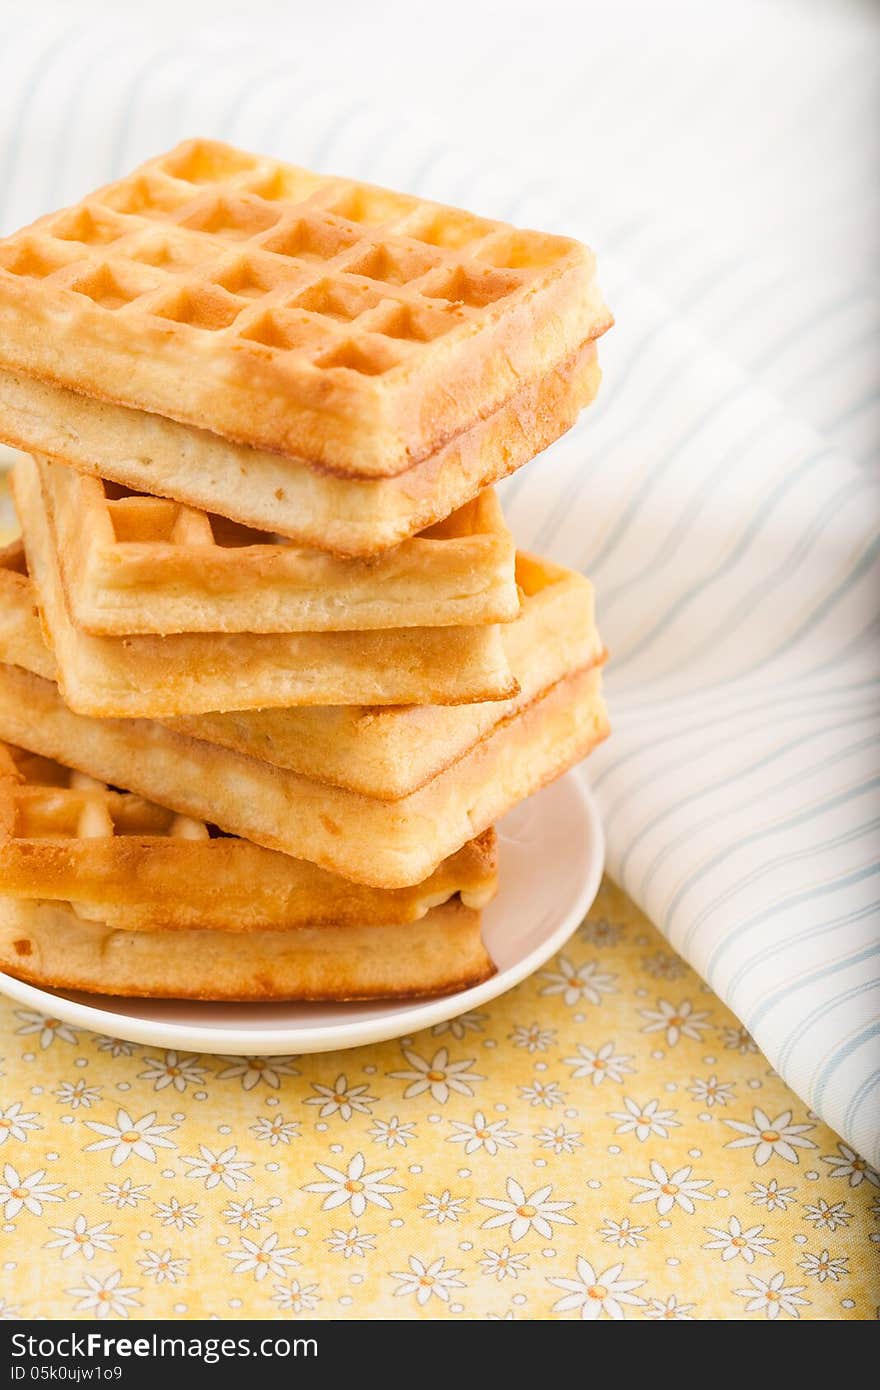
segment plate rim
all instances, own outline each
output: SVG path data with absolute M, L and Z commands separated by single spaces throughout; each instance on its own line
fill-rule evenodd
M 548 935 L 520 959 L 477 986 L 438 998 L 412 1002 L 396 1011 L 370 1019 L 321 1025 L 305 1030 L 290 1026 L 262 1030 L 248 1038 L 242 1026 L 197 1025 L 135 1018 L 123 1013 L 110 1015 L 95 1006 L 82 1003 L 0 972 L 0 993 L 47 1016 L 103 1036 L 113 1036 L 136 1044 L 190 1051 L 206 1055 L 302 1055 L 350 1049 L 400 1038 L 456 1017 L 509 992 L 554 955 L 577 929 L 598 894 L 605 866 L 605 836 L 595 797 L 581 770 L 574 768 L 557 780 L 568 784 L 579 798 L 584 816 L 584 838 L 592 849 L 586 858 L 584 876 L 571 906 Z M 119 1020 L 121 1026 L 108 1030 L 110 1020 Z

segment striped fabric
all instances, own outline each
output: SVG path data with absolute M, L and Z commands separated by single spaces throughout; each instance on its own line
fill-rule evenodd
M 327 65 L 328 22 L 315 17 L 260 43 L 256 4 L 247 33 L 216 22 L 202 32 L 163 32 L 159 2 L 148 30 L 68 18 L 0 33 L 0 220 L 7 229 L 196 131 L 471 206 L 486 213 L 581 234 L 600 250 L 604 286 L 619 323 L 603 344 L 606 387 L 583 427 L 505 485 L 505 502 L 518 542 L 588 571 L 597 582 L 604 633 L 613 657 L 608 680 L 615 736 L 589 764 L 606 820 L 610 871 L 738 1016 L 791 1087 L 870 1160 L 880 1157 L 880 1074 L 878 684 L 880 557 L 876 472 L 880 413 L 874 369 L 880 307 L 868 260 L 877 213 L 876 140 L 870 114 L 878 45 L 871 12 L 858 6 L 739 4 L 731 15 L 704 3 L 613 7 L 562 5 L 509 5 L 504 36 L 456 2 L 436 37 L 418 30 L 415 7 L 394 3 L 381 9 L 353 4 L 333 7 L 333 65 Z

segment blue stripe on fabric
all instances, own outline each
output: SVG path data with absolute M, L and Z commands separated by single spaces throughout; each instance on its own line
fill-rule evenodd
M 826 1088 L 834 1074 L 844 1062 L 865 1044 L 880 1036 L 880 1021 L 862 1028 L 849 1042 L 838 1048 L 826 1062 L 813 1091 L 813 1103 L 816 1108 L 822 1105 Z
M 732 1001 L 736 992 L 750 972 L 776 957 L 789 955 L 797 946 L 832 931 L 839 932 L 874 916 L 880 907 L 880 900 L 876 899 L 864 907 L 801 930 L 751 956 L 734 975 L 725 987 L 725 996 L 732 1008 L 736 1007 Z M 839 973 L 848 963 L 859 963 L 880 953 L 880 945 L 876 944 L 826 962 L 802 976 L 790 975 L 781 987 L 762 999 L 749 1013 L 749 1029 L 757 1028 L 766 1016 L 780 1003 L 788 999 L 790 995 L 819 980 Z

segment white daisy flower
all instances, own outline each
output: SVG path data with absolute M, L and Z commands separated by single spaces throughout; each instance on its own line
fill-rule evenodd
M 797 1189 L 793 1186 L 780 1186 L 776 1178 L 765 1184 L 754 1180 L 748 1195 L 751 1197 L 753 1204 L 766 1207 L 768 1211 L 777 1210 L 784 1210 L 794 1202 L 794 1194 Z
M 732 1099 L 735 1088 L 735 1083 L 720 1083 L 715 1073 L 704 1079 L 694 1078 L 692 1086 L 686 1088 L 696 1101 L 710 1108 L 716 1105 L 725 1106 Z
M 325 1238 L 325 1242 L 330 1250 L 336 1253 L 341 1253 L 346 1260 L 355 1257 L 364 1257 L 375 1248 L 375 1235 L 371 1233 L 361 1233 L 356 1225 L 347 1231 L 340 1228 L 334 1228 L 330 1236 Z
M 767 1318 L 777 1319 L 781 1312 L 796 1319 L 800 1316 L 798 1308 L 809 1304 L 809 1300 L 800 1297 L 806 1286 L 786 1286 L 784 1273 L 780 1271 L 769 1280 L 765 1280 L 754 1274 L 747 1275 L 751 1287 L 732 1291 L 737 1295 L 749 1300 L 745 1307 L 745 1313 L 764 1312 Z
M 206 1069 L 204 1065 L 199 1065 L 199 1054 L 180 1054 L 175 1051 L 165 1051 L 162 1057 L 148 1056 L 144 1059 L 147 1064 L 146 1069 L 138 1074 L 138 1078 L 154 1082 L 154 1091 L 160 1091 L 171 1085 L 178 1093 L 183 1093 L 189 1084 L 200 1085 L 204 1080 Z
M 28 1133 L 42 1128 L 37 1119 L 38 1111 L 27 1112 L 23 1111 L 21 1102 L 14 1102 L 4 1109 L 0 1106 L 0 1147 L 10 1138 L 21 1142 L 26 1142 Z
M 648 1299 L 648 1305 L 644 1314 L 645 1318 L 657 1320 L 693 1320 L 691 1315 L 695 1304 L 679 1304 L 675 1295 L 671 1295 L 665 1299 L 654 1298 Z
M 233 1273 L 253 1273 L 255 1281 L 261 1281 L 270 1273 L 277 1277 L 283 1277 L 286 1269 L 299 1266 L 300 1262 L 293 1257 L 297 1246 L 283 1247 L 278 1246 L 279 1237 L 277 1232 L 272 1232 L 259 1243 L 243 1235 L 241 1239 L 241 1249 L 226 1252 L 226 1258 L 237 1261 L 233 1268 Z
M 521 1185 L 511 1177 L 506 1182 L 507 1199 L 479 1198 L 480 1204 L 497 1213 L 481 1223 L 481 1229 L 495 1229 L 508 1226 L 511 1240 L 518 1242 L 532 1229 L 547 1240 L 553 1236 L 553 1224 L 574 1225 L 573 1219 L 563 1213 L 575 1203 L 569 1200 L 549 1200 L 553 1187 L 548 1184 L 527 1195 Z
M 725 1119 L 725 1124 L 743 1136 L 724 1145 L 728 1149 L 754 1148 L 753 1159 L 757 1166 L 764 1166 L 774 1154 L 788 1162 L 797 1164 L 799 1160 L 796 1148 L 814 1149 L 818 1145 L 802 1136 L 815 1127 L 812 1123 L 791 1124 L 792 1114 L 790 1110 L 781 1113 L 773 1120 L 761 1108 L 753 1108 L 753 1123 Z
M 594 1005 L 601 1005 L 602 996 L 618 992 L 615 983 L 617 974 L 601 972 L 598 962 L 585 962 L 576 967 L 566 955 L 560 955 L 557 959 L 559 970 L 540 971 L 538 977 L 548 982 L 539 992 L 541 996 L 562 995 L 564 1005 L 572 1007 L 585 1001 Z
M 135 1296 L 141 1290 L 135 1286 L 124 1287 L 120 1285 L 122 1271 L 118 1269 L 102 1280 L 89 1274 L 83 1274 L 84 1286 L 69 1289 L 65 1292 L 79 1300 L 74 1310 L 78 1312 L 94 1312 L 95 1316 L 102 1319 L 114 1316 L 127 1319 L 129 1315 L 128 1309 L 141 1305 Z
M 880 1186 L 880 1174 L 874 1169 L 848 1145 L 841 1141 L 837 1144 L 838 1155 L 823 1156 L 822 1161 L 831 1166 L 830 1178 L 846 1178 L 851 1189 L 860 1186 L 863 1181 L 875 1186 Z
M 500 1282 L 508 1278 L 517 1279 L 521 1273 L 529 1271 L 528 1257 L 524 1254 L 517 1254 L 511 1253 L 510 1247 L 506 1245 L 499 1251 L 485 1249 L 484 1258 L 478 1263 L 485 1274 L 493 1276 Z
M 762 1235 L 764 1225 L 760 1224 L 744 1229 L 736 1216 L 731 1216 L 727 1228 L 708 1226 L 704 1229 L 715 1239 L 704 1244 L 703 1249 L 720 1250 L 722 1260 L 726 1262 L 739 1257 L 749 1264 L 753 1263 L 757 1255 L 772 1255 L 770 1247 L 776 1242 L 776 1238 Z
M 347 1203 L 354 1217 L 362 1216 L 368 1205 L 373 1204 L 386 1209 L 393 1208 L 387 1194 L 396 1194 L 405 1190 L 403 1186 L 392 1184 L 386 1180 L 396 1171 L 392 1166 L 367 1172 L 364 1155 L 360 1151 L 352 1157 L 345 1171 L 321 1163 L 314 1165 L 326 1180 L 305 1185 L 303 1191 L 325 1196 L 321 1210 L 332 1210 Z
M 2 1181 L 0 1181 L 0 1201 L 6 1221 L 11 1221 L 23 1210 L 41 1217 L 44 1203 L 59 1202 L 65 1199 L 56 1194 L 63 1184 L 45 1182 L 46 1170 L 41 1168 L 24 1178 L 12 1164 L 6 1163 L 3 1169 Z
M 693 1214 L 696 1200 L 713 1200 L 711 1195 L 701 1190 L 711 1184 L 711 1179 L 691 1179 L 692 1169 L 690 1165 L 681 1167 L 670 1174 L 656 1159 L 650 1163 L 651 1179 L 630 1177 L 628 1181 L 644 1189 L 631 1199 L 633 1203 L 655 1202 L 660 1217 L 667 1215 L 676 1205 L 689 1214 Z
M 108 1182 L 100 1195 L 103 1202 L 116 1206 L 120 1210 L 130 1207 L 136 1208 L 139 1202 L 147 1200 L 149 1184 L 134 1184 L 131 1178 L 126 1178 L 120 1183 Z
M 374 1143 L 382 1144 L 389 1149 L 398 1146 L 405 1148 L 409 1142 L 415 1136 L 415 1122 L 402 1122 L 397 1114 L 390 1118 L 387 1122 L 376 1119 L 369 1132 Z
M 475 1059 L 464 1059 L 451 1062 L 446 1048 L 440 1048 L 431 1060 L 422 1057 L 414 1051 L 403 1049 L 403 1056 L 413 1070 L 388 1073 L 391 1078 L 410 1082 L 404 1092 L 404 1099 L 410 1099 L 428 1091 L 436 1103 L 444 1105 L 452 1093 L 468 1096 L 474 1095 L 470 1082 L 484 1081 L 485 1077 L 471 1071 Z
M 113 1242 L 120 1237 L 109 1232 L 110 1221 L 103 1222 L 89 1228 L 85 1214 L 80 1214 L 75 1220 L 71 1228 L 56 1226 L 49 1227 L 56 1239 L 45 1243 L 45 1249 L 59 1249 L 61 1259 L 66 1259 L 81 1253 L 86 1260 L 92 1260 L 98 1251 L 113 1253 Z
M 186 1274 L 187 1259 L 173 1257 L 170 1248 L 162 1251 L 147 1250 L 137 1263 L 143 1269 L 146 1276 L 155 1280 L 156 1284 L 166 1282 L 174 1284 Z
M 533 1107 L 551 1108 L 564 1103 L 565 1092 L 562 1091 L 558 1083 L 551 1081 L 547 1082 L 536 1081 L 518 1088 L 520 1096 Z
M 257 1204 L 253 1198 L 248 1198 L 244 1201 L 231 1200 L 222 1213 L 223 1220 L 228 1224 L 234 1224 L 241 1230 L 258 1229 L 270 1219 L 272 1207 L 268 1204 Z
M 553 1312 L 565 1312 L 579 1310 L 582 1320 L 596 1320 L 604 1314 L 613 1320 L 624 1320 L 624 1305 L 643 1306 L 645 1301 L 633 1291 L 645 1283 L 644 1279 L 621 1279 L 624 1265 L 620 1262 L 600 1273 L 582 1256 L 578 1256 L 576 1263 L 576 1278 L 548 1278 L 550 1284 L 565 1291 L 565 1296 L 553 1305 Z
M 567 1131 L 561 1123 L 555 1129 L 547 1126 L 534 1133 L 541 1147 L 549 1150 L 558 1156 L 564 1154 L 570 1155 L 582 1146 L 580 1131 Z
M 619 1248 L 635 1248 L 647 1240 L 646 1232 L 647 1226 L 633 1224 L 627 1216 L 618 1221 L 607 1218 L 599 1230 L 604 1242 L 615 1245 Z
M 510 1309 L 503 1314 L 496 1314 L 490 1313 L 486 1315 L 486 1320 L 515 1320 L 514 1310 Z
M 292 1280 L 285 1284 L 276 1284 L 273 1296 L 273 1302 L 277 1303 L 281 1309 L 298 1315 L 303 1313 L 312 1311 L 320 1300 L 318 1283 L 303 1285 L 297 1280 Z
M 724 1026 L 721 1031 L 725 1049 L 736 1051 L 744 1055 L 758 1052 L 758 1047 L 746 1029 L 741 1026 Z
M 632 1098 L 624 1097 L 625 1110 L 620 1112 L 609 1112 L 609 1117 L 617 1119 L 621 1122 L 615 1130 L 616 1134 L 634 1133 L 639 1141 L 643 1142 L 653 1135 L 666 1139 L 671 1127 L 680 1127 L 680 1123 L 674 1117 L 676 1112 L 672 1109 L 659 1109 L 659 1100 L 653 1098 L 641 1106 Z
M 101 1099 L 101 1087 L 88 1085 L 82 1078 L 72 1082 L 68 1081 L 60 1083 L 55 1092 L 59 1104 L 68 1105 L 74 1110 L 80 1108 L 89 1108 Z
M 167 1203 L 155 1203 L 154 1214 L 159 1217 L 163 1226 L 172 1227 L 180 1232 L 195 1227 L 201 1219 L 196 1202 L 181 1203 L 176 1196 L 172 1196 Z
M 852 1219 L 853 1214 L 847 1209 L 843 1200 L 830 1204 L 823 1198 L 819 1198 L 815 1204 L 804 1204 L 804 1211 L 806 1219 L 817 1229 L 826 1229 L 832 1232 L 839 1227 L 846 1227 Z
M 16 1017 L 22 1020 L 22 1025 L 14 1030 L 17 1035 L 37 1035 L 41 1049 L 48 1049 L 56 1039 L 69 1044 L 76 1044 L 79 1036 L 70 1026 L 55 1018 L 47 1017 L 35 1011 L 29 1010 L 15 1010 Z
M 305 1100 L 305 1104 L 319 1107 L 319 1118 L 326 1118 L 338 1113 L 343 1121 L 349 1121 L 355 1113 L 370 1115 L 371 1106 L 378 1098 L 368 1094 L 368 1084 L 350 1086 L 346 1074 L 340 1074 L 332 1086 L 326 1086 L 320 1083 L 310 1083 L 316 1095 Z
M 259 1117 L 249 1128 L 258 1140 L 268 1142 L 271 1148 L 280 1144 L 289 1145 L 294 1138 L 299 1137 L 299 1121 L 287 1121 L 281 1113 Z
M 520 1137 L 519 1133 L 511 1129 L 506 1119 L 488 1121 L 483 1111 L 476 1111 L 471 1122 L 451 1121 L 452 1126 L 457 1132 L 448 1136 L 447 1142 L 464 1144 L 464 1151 L 467 1156 L 482 1148 L 491 1156 L 496 1155 L 500 1149 L 516 1149 L 515 1139 Z
M 108 1052 L 114 1058 L 132 1056 L 136 1046 L 130 1041 L 116 1038 L 106 1035 L 98 1035 L 95 1040 L 99 1051 Z
M 556 1029 L 542 1028 L 535 1022 L 530 1025 L 516 1025 L 508 1037 L 515 1047 L 523 1049 L 530 1054 L 546 1051 L 554 1042 L 556 1037 Z
M 582 926 L 579 933 L 580 939 L 598 946 L 615 946 L 622 937 L 622 927 L 611 923 L 605 918 L 593 920 L 587 920 Z
M 115 1126 L 92 1121 L 85 1121 L 86 1126 L 103 1137 L 86 1146 L 84 1152 L 94 1152 L 111 1149 L 110 1161 L 113 1166 L 119 1166 L 134 1155 L 150 1162 L 156 1162 L 156 1148 L 172 1149 L 177 1146 L 165 1136 L 178 1128 L 173 1124 L 156 1124 L 157 1113 L 153 1110 L 135 1121 L 126 1109 L 118 1108 Z
M 441 1036 L 448 1032 L 455 1040 L 460 1040 L 469 1032 L 481 1032 L 487 1015 L 476 1011 L 470 1011 L 451 1019 L 438 1023 L 431 1028 L 431 1036 Z
M 426 1264 L 414 1256 L 409 1256 L 409 1271 L 391 1272 L 391 1277 L 400 1281 L 398 1287 L 394 1290 L 395 1296 L 415 1295 L 418 1304 L 423 1307 L 431 1297 L 438 1297 L 441 1301 L 449 1302 L 449 1289 L 465 1287 L 464 1283 L 456 1276 L 462 1274 L 462 1269 L 445 1269 L 445 1257 L 439 1257 L 430 1264 Z
M 203 1180 L 206 1190 L 212 1190 L 221 1183 L 230 1190 L 236 1190 L 239 1183 L 253 1180 L 247 1170 L 254 1165 L 251 1161 L 235 1158 L 238 1151 L 236 1144 L 216 1153 L 200 1143 L 198 1156 L 184 1156 L 181 1161 L 191 1166 L 185 1177 Z
M 799 1262 L 799 1267 L 803 1268 L 810 1277 L 816 1278 L 821 1284 L 828 1280 L 837 1282 L 849 1273 L 847 1257 L 832 1257 L 826 1248 L 820 1254 L 805 1252 L 803 1257 Z
M 562 1059 L 565 1065 L 573 1067 L 572 1079 L 591 1078 L 594 1085 L 598 1085 L 607 1079 L 616 1082 L 621 1082 L 626 1074 L 632 1074 L 634 1069 L 630 1064 L 632 1059 L 629 1055 L 615 1054 L 615 1045 L 612 1041 L 602 1045 L 596 1052 L 583 1044 L 578 1044 L 576 1056 Z
M 642 960 L 642 967 L 648 974 L 657 979 L 674 980 L 681 978 L 686 974 L 687 967 L 681 958 L 668 952 L 658 951 L 652 956 Z
M 243 1090 L 250 1091 L 262 1082 L 272 1089 L 279 1089 L 281 1076 L 297 1076 L 301 1074 L 293 1064 L 295 1059 L 291 1056 L 230 1056 L 226 1059 L 228 1064 L 217 1076 L 217 1080 L 240 1079 Z
M 645 1034 L 663 1032 L 667 1046 L 675 1046 L 682 1037 L 701 1042 L 704 1032 L 711 1026 L 709 1022 L 709 1011 L 695 1011 L 689 999 L 682 1000 L 677 1006 L 664 999 L 658 999 L 656 1010 L 638 1009 L 639 1015 L 648 1021 L 640 1031 Z
M 14 1305 L 10 1303 L 4 1298 L 0 1296 L 0 1320 L 18 1320 L 20 1317 L 20 1305 Z
M 431 1220 L 436 1220 L 439 1225 L 447 1221 L 457 1222 L 460 1216 L 465 1214 L 466 1207 L 465 1199 L 453 1199 L 448 1188 L 438 1195 L 432 1194 L 425 1194 L 425 1200 L 418 1208 L 425 1213 L 424 1219 Z

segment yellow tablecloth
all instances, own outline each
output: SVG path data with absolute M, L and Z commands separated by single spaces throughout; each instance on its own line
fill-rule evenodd
M 549 967 L 485 1010 L 400 1041 L 331 1055 L 258 1059 L 185 1056 L 76 1032 L 4 1000 L 0 1005 L 0 1169 L 3 1314 L 54 1317 L 384 1318 L 875 1318 L 880 1180 L 788 1091 L 735 1020 L 619 891 L 606 883 L 584 926 Z

